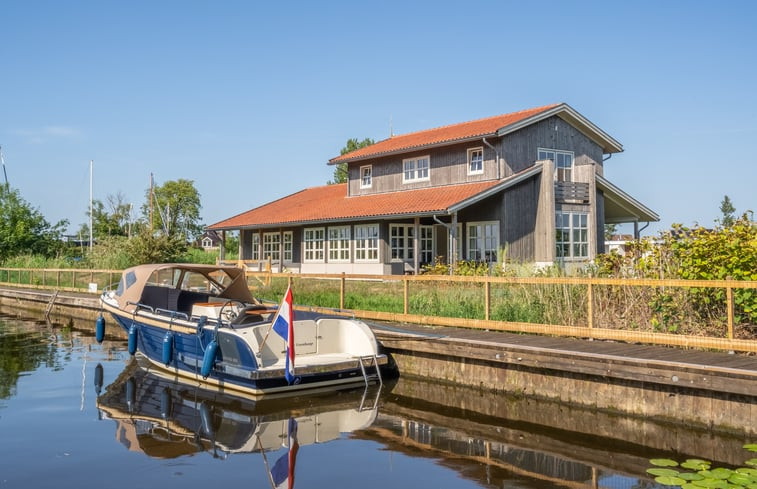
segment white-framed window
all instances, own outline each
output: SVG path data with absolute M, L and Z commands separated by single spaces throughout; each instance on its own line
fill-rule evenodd
M 414 224 L 390 224 L 389 231 L 391 260 L 414 260 Z
M 360 166 L 360 188 L 363 189 L 372 187 L 372 165 Z
M 467 153 L 468 165 L 468 174 L 472 175 L 475 174 L 482 174 L 484 170 L 483 167 L 483 147 L 474 148 L 468 149 Z
M 576 212 L 556 212 L 556 257 L 563 260 L 580 259 L 588 258 L 588 214 Z
M 203 238 L 202 243 L 202 247 L 204 248 L 208 248 L 212 247 L 212 241 L 211 239 L 206 237 L 207 238 Z
M 251 237 L 252 238 L 251 249 L 251 260 L 260 260 L 260 235 L 258 232 L 254 232 Z
M 355 262 L 377 262 L 379 259 L 379 228 L 378 224 L 367 224 L 363 225 L 357 225 L 354 227 L 355 243 Z
M 328 256 L 329 262 L 350 262 L 350 226 L 340 226 L 338 227 L 328 227 Z
M 467 224 L 468 260 L 480 261 L 491 263 L 497 261 L 497 252 L 499 245 L 499 221 L 488 221 L 484 222 L 472 222 Z
M 574 156 L 573 152 L 539 148 L 538 151 L 538 160 L 551 159 L 555 165 L 555 181 L 571 182 Z
M 281 236 L 279 232 L 275 232 L 271 233 L 263 233 L 263 260 L 267 260 L 270 256 L 271 261 L 276 262 L 280 261 L 280 254 Z
M 283 233 L 283 261 L 288 262 L 292 262 L 293 258 L 293 252 L 292 254 L 293 246 L 293 231 L 287 231 Z
M 325 257 L 324 249 L 325 247 L 325 228 L 305 228 L 303 231 L 304 255 L 304 262 L 323 262 Z
M 403 183 L 406 183 L 429 180 L 429 168 L 430 156 L 426 155 L 413 158 L 405 159 L 403 161 Z
M 419 255 L 420 262 L 426 264 L 433 263 L 434 257 L 434 226 L 420 226 L 419 232 L 420 234 L 419 238 L 420 256 Z

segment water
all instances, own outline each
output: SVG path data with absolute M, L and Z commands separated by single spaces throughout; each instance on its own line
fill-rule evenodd
M 628 419 L 529 399 L 517 399 L 401 378 L 380 390 L 373 388 L 258 402 L 219 395 L 149 373 L 127 354 L 125 341 L 94 342 L 93 325 L 75 323 L 64 326 L 0 316 L 0 488 L 107 487 L 119 488 L 270 487 L 289 474 L 287 464 L 293 464 L 294 487 L 431 488 L 515 487 L 520 488 L 584 487 L 630 488 L 657 487 L 645 473 L 649 457 L 698 457 L 738 463 L 744 441 L 737 436 L 692 431 L 647 420 Z

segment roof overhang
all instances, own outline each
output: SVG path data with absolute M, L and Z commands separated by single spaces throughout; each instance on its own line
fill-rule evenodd
M 596 177 L 596 186 L 598 190 L 602 191 L 605 199 L 605 222 L 609 224 L 633 222 L 656 222 L 660 220 L 659 215 L 635 199 L 605 178 L 598 175 Z
M 574 127 L 601 147 L 604 154 L 618 153 L 623 151 L 622 144 L 613 138 L 574 109 L 567 104 L 564 103 L 502 128 L 497 131 L 496 136 L 502 136 L 514 132 L 535 123 L 549 118 L 555 116 L 559 117 Z
M 504 190 L 520 183 L 540 173 L 543 167 L 542 163 L 537 163 L 532 167 L 525 171 L 523 171 L 504 180 L 499 184 L 471 197 L 449 207 L 446 213 L 452 214 L 481 201 Z
M 425 151 L 431 149 L 454 145 L 469 142 L 480 141 L 485 138 L 498 136 L 496 132 L 492 132 L 487 134 L 482 134 L 474 136 L 447 140 L 440 142 L 425 144 L 372 154 L 364 156 L 360 156 L 352 158 L 346 158 L 335 161 L 336 157 L 329 160 L 328 164 L 333 165 L 373 159 L 400 154 L 410 154 Z

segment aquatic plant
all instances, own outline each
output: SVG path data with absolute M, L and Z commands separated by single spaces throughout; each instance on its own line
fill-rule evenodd
M 713 468 L 711 462 L 699 459 L 688 459 L 681 463 L 671 459 L 658 458 L 650 460 L 650 464 L 654 466 L 645 471 L 655 477 L 656 482 L 665 486 L 678 487 L 682 489 L 698 489 L 705 488 L 728 489 L 757 489 L 757 458 L 746 459 L 743 467 L 733 469 L 722 467 Z M 747 444 L 742 447 L 750 452 L 757 452 L 757 444 Z

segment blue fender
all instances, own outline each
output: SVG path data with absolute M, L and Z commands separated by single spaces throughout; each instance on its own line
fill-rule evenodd
M 104 318 L 101 313 L 96 321 L 96 340 L 99 345 L 104 340 L 105 330 L 105 322 Z
M 137 344 L 138 328 L 136 324 L 131 324 L 128 334 L 128 350 L 130 355 L 134 355 L 137 349 Z
M 169 366 L 172 360 L 173 348 L 174 337 L 173 332 L 167 331 L 163 339 L 162 350 L 162 360 L 165 366 Z
M 201 370 L 201 374 L 203 378 L 207 378 L 211 371 L 214 365 L 217 353 L 218 345 L 217 341 L 214 338 L 208 345 L 204 353 L 203 362 Z

